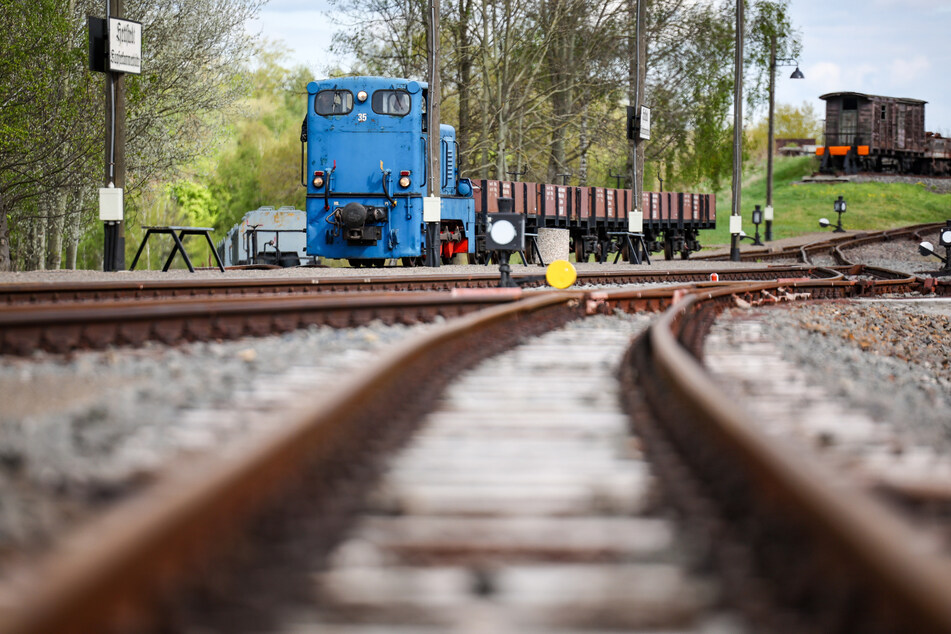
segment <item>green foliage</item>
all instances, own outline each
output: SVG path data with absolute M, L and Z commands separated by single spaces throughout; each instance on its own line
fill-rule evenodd
M 219 204 L 208 187 L 191 181 L 179 181 L 169 186 L 169 192 L 189 226 L 204 227 L 213 227 L 216 223 L 220 210 Z
M 0 44 L 0 183 L 0 269 L 59 267 L 64 244 L 67 257 L 96 268 L 101 255 L 87 245 L 101 243 L 101 227 L 96 214 L 96 189 L 103 181 L 104 75 L 88 71 L 86 15 L 103 15 L 102 0 L 36 0 L 29 2 L 0 0 L 0 21 L 6 29 Z M 125 89 L 125 181 L 120 173 L 116 183 L 125 189 L 126 231 L 134 237 L 141 212 L 163 197 L 163 183 L 177 179 L 183 166 L 210 152 L 237 98 L 247 91 L 241 71 L 253 41 L 246 32 L 245 23 L 256 14 L 264 0 L 125 0 L 122 5 L 125 17 L 143 23 L 143 74 L 122 76 L 119 85 Z M 13 246 L 10 258 L 6 254 L 7 244 Z
M 240 104 L 244 116 L 233 121 L 229 128 L 229 139 L 218 155 L 209 180 L 209 188 L 221 208 L 214 224 L 220 235 L 240 220 L 245 213 L 264 205 L 277 207 L 287 205 L 303 210 L 306 192 L 300 185 L 300 165 L 301 155 L 300 130 L 306 107 L 306 85 L 310 78 L 305 68 L 286 69 L 280 64 L 284 53 L 279 50 L 260 51 L 257 68 L 252 73 L 253 93 Z

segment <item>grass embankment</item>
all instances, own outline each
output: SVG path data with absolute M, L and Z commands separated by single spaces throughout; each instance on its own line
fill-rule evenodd
M 817 221 L 824 216 L 834 223 L 836 218 L 832 203 L 840 194 L 847 201 L 847 210 L 842 217 L 843 226 L 850 230 L 879 230 L 914 224 L 951 220 L 951 195 L 931 192 L 924 185 L 899 183 L 855 183 L 803 184 L 799 182 L 805 176 L 811 175 L 817 168 L 813 157 L 777 158 L 774 164 L 773 193 L 774 218 L 772 238 L 777 239 L 821 231 Z M 754 232 L 751 217 L 755 204 L 765 208 L 766 185 L 765 163 L 745 175 L 741 198 L 743 229 L 751 236 Z M 717 194 L 717 226 L 715 230 L 701 232 L 701 243 L 706 247 L 729 244 L 729 217 L 731 210 L 731 192 L 727 189 Z M 765 225 L 760 226 L 761 234 L 765 229 Z

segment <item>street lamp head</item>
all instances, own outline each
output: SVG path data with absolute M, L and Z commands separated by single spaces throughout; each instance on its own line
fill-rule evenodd
M 803 79 L 804 75 L 801 71 L 797 65 L 795 69 L 791 75 L 790 76 L 791 79 Z

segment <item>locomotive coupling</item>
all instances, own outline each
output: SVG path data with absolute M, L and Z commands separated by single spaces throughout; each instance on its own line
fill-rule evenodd
M 336 213 L 340 222 L 347 228 L 352 229 L 362 228 L 365 224 L 367 219 L 367 209 L 361 204 L 355 201 L 349 203 L 342 208 L 338 209 Z

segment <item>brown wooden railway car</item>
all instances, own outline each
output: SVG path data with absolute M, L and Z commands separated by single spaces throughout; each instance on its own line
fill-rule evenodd
M 822 161 L 822 170 L 827 172 L 890 171 L 920 173 L 946 173 L 947 159 L 935 155 L 934 136 L 925 132 L 925 100 L 890 97 L 852 92 L 838 92 L 820 96 L 826 103 L 825 144 L 815 151 Z

